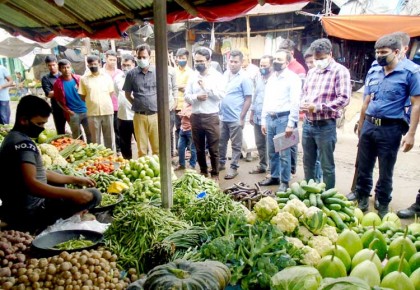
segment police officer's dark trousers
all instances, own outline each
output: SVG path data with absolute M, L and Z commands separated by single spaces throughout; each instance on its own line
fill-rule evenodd
M 402 128 L 400 124 L 395 124 L 384 126 L 378 126 L 366 120 L 364 122 L 359 141 L 358 164 L 358 173 L 356 189 L 359 197 L 365 196 L 369 196 L 373 185 L 372 176 L 375 163 L 377 158 L 379 163 L 379 178 L 376 184 L 375 192 L 381 205 L 388 205 L 391 200 L 393 171 L 402 137 Z

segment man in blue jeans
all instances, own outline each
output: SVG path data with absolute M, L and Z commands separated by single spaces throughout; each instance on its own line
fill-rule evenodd
M 4 66 L 0 65 L 0 123 L 1 125 L 5 124 L 9 124 L 10 118 L 10 104 L 9 87 L 13 86 L 13 81 L 8 71 Z
M 83 127 L 86 137 L 86 142 L 91 144 L 91 136 L 88 124 L 87 110 L 86 103 L 83 101 L 78 93 L 78 89 L 80 81 L 80 76 L 72 73 L 72 67 L 70 61 L 63 59 L 58 62 L 59 72 L 60 70 L 61 75 L 54 84 L 54 97 L 59 105 L 62 109 L 69 124 L 72 132 L 72 137 L 76 139 L 82 136 L 81 125 Z
M 289 148 L 276 153 L 273 140 L 274 136 L 284 132 L 286 137 L 290 137 L 298 121 L 301 90 L 301 80 L 298 75 L 287 68 L 292 58 L 290 51 L 286 50 L 278 50 L 274 56 L 273 63 L 273 73 L 268 80 L 265 89 L 261 120 L 261 129 L 263 134 L 267 136 L 268 152 L 270 165 L 271 177 L 259 183 L 260 185 L 264 186 L 280 184 L 279 191 L 284 191 L 288 188 L 291 174 L 291 149 Z
M 220 113 L 220 141 L 219 145 L 220 161 L 219 171 L 225 168 L 227 149 L 229 138 L 232 142 L 232 159 L 229 170 L 225 176 L 225 179 L 232 179 L 238 175 L 237 170 L 239 166 L 238 163 L 241 155 L 242 141 L 242 130 L 244 126 L 247 112 L 251 104 L 251 98 L 253 91 L 253 85 L 251 80 L 245 75 L 241 69 L 243 60 L 243 54 L 238 50 L 234 50 L 230 52 L 229 61 L 229 70 L 225 72 L 224 76 L 226 84 L 226 94 L 221 102 Z
M 358 172 L 356 189 L 360 210 L 367 211 L 369 207 L 369 195 L 373 185 L 372 174 L 377 157 L 379 162 L 379 178 L 375 187 L 375 193 L 378 199 L 378 213 L 381 218 L 388 212 L 388 206 L 391 200 L 393 171 L 402 139 L 403 152 L 408 152 L 413 147 L 415 134 L 419 120 L 420 110 L 420 75 L 418 66 L 410 62 L 402 61 L 400 57 L 401 47 L 401 38 L 394 34 L 382 36 L 375 44 L 376 60 L 379 65 L 371 67 L 367 75 L 365 83 L 365 97 L 359 120 L 359 137 Z M 411 103 L 410 126 L 404 119 L 405 107 L 409 99 Z
M 334 61 L 332 57 L 332 46 L 330 41 L 325 38 L 314 41 L 309 48 L 313 51 L 315 68 L 309 70 L 303 88 L 302 101 L 301 110 L 305 113 L 305 117 L 303 125 L 302 139 L 304 172 L 306 180 L 316 179 L 315 169 L 318 153 L 323 173 L 323 180 L 326 184 L 327 189 L 335 187 L 335 173 L 334 152 L 337 139 L 336 130 L 336 119 L 340 117 L 344 107 L 348 105 L 351 94 L 350 74 L 348 69 Z

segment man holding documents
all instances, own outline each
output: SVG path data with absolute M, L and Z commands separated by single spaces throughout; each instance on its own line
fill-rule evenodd
M 302 136 L 303 158 L 304 171 L 306 180 L 315 179 L 315 166 L 318 150 L 323 174 L 323 180 L 326 184 L 326 189 L 335 187 L 335 174 L 334 151 L 337 139 L 336 128 L 336 119 L 341 116 L 343 108 L 348 105 L 350 99 L 351 93 L 350 75 L 349 70 L 342 65 L 334 61 L 332 57 L 332 46 L 330 41 L 325 38 L 314 41 L 309 48 L 313 51 L 315 67 L 308 72 L 303 88 L 302 102 L 301 109 L 305 114 Z
M 266 86 L 261 119 L 261 129 L 263 134 L 267 136 L 269 161 L 270 163 L 271 177 L 259 183 L 261 186 L 275 185 L 280 184 L 279 191 L 284 191 L 288 188 L 291 174 L 291 156 L 290 147 L 277 153 L 275 150 L 273 139 L 277 134 L 284 133 L 286 137 L 290 137 L 298 121 L 300 97 L 302 84 L 299 76 L 287 68 L 292 58 L 291 53 L 286 50 L 278 50 L 274 56 L 273 63 L 273 73 L 268 80 Z

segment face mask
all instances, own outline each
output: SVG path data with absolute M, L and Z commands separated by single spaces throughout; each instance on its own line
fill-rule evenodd
M 286 68 L 285 67 L 284 65 L 280 63 L 274 62 L 273 65 L 273 69 L 278 72 L 282 71 Z
M 395 56 L 394 57 L 392 60 L 388 60 L 388 56 L 389 56 L 393 53 L 389 53 L 389 54 L 381 56 L 377 56 L 376 59 L 379 65 L 382 66 L 386 66 L 388 65 L 394 60 Z
M 99 69 L 99 67 L 95 66 L 91 67 L 89 67 L 89 70 L 93 73 L 97 73 Z
M 269 74 L 269 69 L 267 68 L 260 68 L 260 72 L 262 76 L 263 75 L 264 76 Z
M 149 65 L 150 64 L 148 59 L 138 59 L 137 61 L 137 65 L 141 68 L 143 69 L 144 68 L 148 67 Z
M 206 69 L 206 68 L 205 64 L 196 64 L 195 67 L 196 70 L 201 73 L 202 71 L 203 73 Z
M 180 60 L 179 62 L 178 60 L 178 65 L 181 67 L 185 67 L 187 63 L 188 62 L 184 60 Z
M 30 121 L 29 120 L 28 124 L 25 129 L 25 133 L 31 138 L 37 138 L 44 130 L 44 128 L 37 125 Z
M 127 75 L 130 70 L 131 69 L 123 69 L 124 74 Z
M 314 64 L 316 68 L 323 70 L 328 67 L 328 66 L 330 62 L 329 58 L 325 58 L 327 59 L 318 60 L 314 60 Z

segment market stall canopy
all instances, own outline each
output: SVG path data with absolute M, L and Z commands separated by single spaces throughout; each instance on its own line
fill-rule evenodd
M 323 27 L 327 34 L 331 36 L 349 40 L 364 41 L 375 41 L 383 35 L 398 31 L 402 31 L 407 33 L 412 37 L 420 36 L 420 16 L 387 15 L 362 15 L 344 16 L 338 15 L 340 16 L 326 16 L 321 19 Z
M 75 38 L 89 37 L 95 39 L 101 39 L 120 38 L 124 31 L 134 24 L 153 19 L 153 0 L 47 0 L 37 1 L 15 0 L 1 0 L 0 5 L 0 26 L 13 35 L 21 35 L 39 42 L 48 42 L 56 36 L 67 36 Z M 257 5 L 266 3 L 276 5 L 309 2 L 300 0 L 232 0 L 227 3 L 223 0 L 169 0 L 167 4 L 167 23 L 172 23 L 184 21 L 197 17 L 203 18 L 207 21 L 225 21 L 243 15 Z

